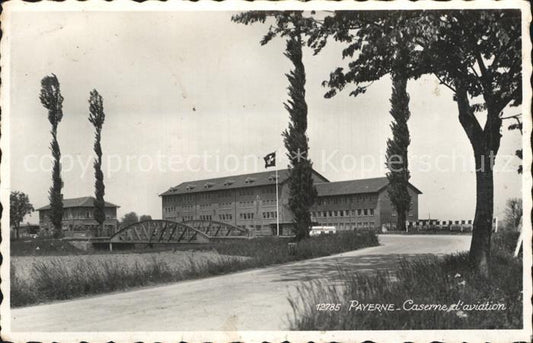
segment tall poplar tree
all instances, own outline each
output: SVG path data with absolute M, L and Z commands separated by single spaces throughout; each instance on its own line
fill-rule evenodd
M 411 198 L 408 191 L 410 175 L 408 161 L 408 148 L 410 144 L 408 121 L 410 116 L 409 107 L 409 96 L 406 90 L 408 79 L 420 77 L 421 72 L 415 68 L 419 53 L 411 36 L 410 22 L 416 14 L 412 11 L 343 11 L 327 17 L 321 22 L 315 22 L 310 31 L 308 44 L 318 53 L 325 47 L 328 36 L 348 45 L 342 52 L 343 59 L 359 55 L 357 59 L 349 63 L 349 70 L 345 73 L 341 67 L 331 73 L 330 80 L 323 83 L 324 87 L 329 85 L 330 89 L 326 94 L 326 98 L 332 97 L 350 83 L 356 83 L 357 87 L 349 94 L 355 96 L 365 93 L 369 84 L 389 73 L 392 79 L 391 114 L 393 120 L 391 127 L 393 137 L 387 140 L 386 160 L 387 176 L 389 182 L 388 195 L 397 214 L 396 228 L 405 232 L 407 214 L 410 209 Z M 359 63 L 363 58 L 366 63 Z
M 286 48 L 284 54 L 292 63 L 295 68 L 286 75 L 289 82 L 289 99 L 284 105 L 289 114 L 290 120 L 288 129 L 282 133 L 289 160 L 289 206 L 294 216 L 295 234 L 296 241 L 309 237 L 309 232 L 311 225 L 310 209 L 317 197 L 317 192 L 313 183 L 312 172 L 312 163 L 308 156 L 309 147 L 307 133 L 307 105 L 305 99 L 305 85 L 306 79 L 305 70 L 302 59 L 302 37 L 306 29 L 310 27 L 312 20 L 308 18 L 304 18 L 301 11 L 250 11 L 231 17 L 234 22 L 248 24 L 259 22 L 264 23 L 269 16 L 275 21 L 275 25 L 271 25 L 267 33 L 260 42 L 263 46 L 276 36 L 287 37 Z
M 394 73 L 392 77 L 393 86 L 392 84 L 391 108 L 390 113 L 394 120 L 391 127 L 393 137 L 387 140 L 386 159 L 386 164 L 389 171 L 387 175 L 389 182 L 388 194 L 397 214 L 396 230 L 406 231 L 406 225 L 407 213 L 410 209 L 411 198 L 408 189 L 410 174 L 408 167 L 408 147 L 410 143 L 410 137 L 407 122 L 410 116 L 409 107 L 409 96 L 406 89 L 407 79 L 402 73 Z
M 43 105 L 48 111 L 48 118 L 51 125 L 52 140 L 50 147 L 54 161 L 52 172 L 52 185 L 49 191 L 49 198 L 51 209 L 49 217 L 54 229 L 54 236 L 57 237 L 61 236 L 62 232 L 63 198 L 61 191 L 63 186 L 63 182 L 61 178 L 61 156 L 60 147 L 57 138 L 57 131 L 58 125 L 61 121 L 63 116 L 62 108 L 63 98 L 60 91 L 60 84 L 55 74 L 53 74 L 45 77 L 41 80 L 41 85 L 40 100 Z
M 393 119 L 391 129 L 393 137 L 387 140 L 386 159 L 386 165 L 389 170 L 387 177 L 389 181 L 388 194 L 397 214 L 396 230 L 406 231 L 406 224 L 407 214 L 410 209 L 411 198 L 408 190 L 410 175 L 408 164 L 408 149 L 410 142 L 409 128 L 407 123 L 410 117 L 409 104 L 409 97 L 407 90 L 408 75 L 405 70 L 408 60 L 408 52 L 405 44 L 402 42 L 398 44 L 391 74 L 392 82 L 391 108 L 390 113 Z
M 284 142 L 286 148 L 288 152 L 290 176 L 289 185 L 289 206 L 294 216 L 295 234 L 297 240 L 309 237 L 309 231 L 312 224 L 310 214 L 310 210 L 317 198 L 317 191 L 313 183 L 312 172 L 312 163 L 308 157 L 309 145 L 308 147 L 307 126 L 307 105 L 305 99 L 305 83 L 306 79 L 304 66 L 302 62 L 302 48 L 301 37 L 299 31 L 295 36 L 288 38 L 285 55 L 290 59 L 294 66 L 294 70 L 290 71 L 287 75 L 289 82 L 289 95 L 290 99 L 285 103 L 285 108 L 289 113 L 290 119 L 289 128 L 283 132 Z
M 105 115 L 103 105 L 103 99 L 97 90 L 92 90 L 90 94 L 89 103 L 89 120 L 93 125 L 95 129 L 95 136 L 94 149 L 96 156 L 94 163 L 95 187 L 95 199 L 93 212 L 95 220 L 98 222 L 100 232 L 102 231 L 104 220 L 105 222 L 105 204 L 104 197 L 105 193 L 104 176 L 102 170 L 101 132 L 105 119 Z

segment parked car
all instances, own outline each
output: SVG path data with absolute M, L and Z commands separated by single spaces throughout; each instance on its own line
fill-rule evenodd
M 313 226 L 310 231 L 310 236 L 317 236 L 323 234 L 332 234 L 336 233 L 336 227 L 334 226 Z

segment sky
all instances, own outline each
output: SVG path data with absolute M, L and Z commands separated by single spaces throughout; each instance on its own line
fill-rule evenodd
M 181 182 L 264 170 L 263 157 L 272 151 L 278 151 L 278 169 L 287 165 L 281 133 L 288 126 L 288 114 L 282 105 L 287 99 L 287 80 L 285 75 L 292 67 L 283 55 L 284 41 L 278 37 L 264 47 L 258 44 L 269 23 L 247 26 L 230 22 L 232 12 L 64 12 L 12 12 L 9 30 L 10 70 L 9 152 L 11 181 L 2 180 L 2 187 L 27 193 L 36 208 L 46 205 L 51 180 L 50 129 L 46 111 L 39 102 L 40 79 L 54 72 L 61 84 L 64 116 L 57 132 L 63 158 L 64 198 L 94 195 L 93 158 L 94 129 L 88 120 L 88 99 L 90 90 L 95 89 L 103 96 L 106 116 L 102 134 L 106 191 L 105 199 L 120 206 L 119 217 L 130 211 L 161 218 L 161 198 L 157 195 Z M 309 49 L 304 49 L 304 62 L 307 76 L 306 97 L 308 108 L 310 156 L 317 171 L 332 181 L 385 176 L 384 160 L 386 141 L 390 136 L 390 79 L 385 78 L 374 83 L 366 93 L 355 98 L 348 96 L 350 88 L 331 99 L 324 99 L 325 88 L 321 84 L 336 67 L 347 64 L 341 57 L 341 45 L 331 41 L 322 52 L 314 57 Z M 409 83 L 411 144 L 409 148 L 411 183 L 423 192 L 419 199 L 419 218 L 472 219 L 475 211 L 475 175 L 472 149 L 457 117 L 457 107 L 450 90 L 438 84 L 435 78 L 428 76 Z M 521 196 L 521 177 L 515 172 L 519 162 L 513 152 L 522 145 L 520 133 L 506 130 L 508 123 L 504 123 L 502 142 L 495 169 L 495 215 L 502 218 L 506 199 Z M 510 108 L 505 114 L 517 114 L 521 108 Z M 38 216 L 34 213 L 27 221 L 38 222 Z

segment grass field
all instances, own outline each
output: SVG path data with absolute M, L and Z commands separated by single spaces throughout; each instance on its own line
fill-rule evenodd
M 144 253 L 67 256 L 27 256 L 11 258 L 11 303 L 14 307 L 37 303 L 49 300 L 66 299 L 74 297 L 166 282 L 177 281 L 203 276 L 220 273 L 230 266 L 238 266 L 248 258 L 233 256 L 225 256 L 213 251 L 200 252 L 196 251 L 170 251 L 168 252 Z
M 149 249 L 138 252 L 102 253 L 93 252 L 85 255 L 66 255 L 62 253 L 57 255 L 55 250 L 48 256 L 40 249 L 41 256 L 11 256 L 11 306 L 15 307 L 55 300 L 68 299 L 76 297 L 162 283 L 223 274 L 251 268 L 264 267 L 270 265 L 323 256 L 378 245 L 377 236 L 372 232 L 348 232 L 310 238 L 297 243 L 294 254 L 290 254 L 288 250 L 289 240 L 274 237 L 224 242 L 194 247 L 205 251 L 196 250 L 184 251 L 176 250 L 153 252 Z
M 456 329 L 517 329 L 522 327 L 522 259 L 513 257 L 512 253 L 517 239 L 517 233 L 499 233 L 493 236 L 491 266 L 491 275 L 488 280 L 480 276 L 469 263 L 468 254 L 449 255 L 442 258 L 433 257 L 401 262 L 398 271 L 363 274 L 352 273 L 348 270 L 340 271 L 342 283 L 338 286 L 319 282 L 304 284 L 289 299 L 293 309 L 293 315 L 290 321 L 292 329 L 305 330 L 377 330 Z M 413 310 L 412 304 L 441 304 L 450 305 L 463 301 L 455 310 Z M 394 310 L 372 310 L 355 307 L 349 310 L 353 299 L 360 304 L 393 304 Z M 340 304 L 339 309 L 319 310 L 316 306 L 321 303 Z M 500 306 L 485 311 L 482 306 L 471 307 L 476 304 L 505 305 L 504 309 Z M 404 302 L 412 300 L 404 309 Z
M 100 268 L 106 265 L 120 265 L 123 269 L 145 268 L 153 264 L 164 263 L 173 271 L 178 272 L 190 269 L 193 263 L 199 268 L 209 263 L 223 263 L 230 260 L 241 260 L 244 258 L 220 255 L 214 251 L 167 251 L 163 252 L 149 252 L 142 254 L 135 253 L 123 254 L 101 254 L 70 256 L 27 256 L 13 257 L 11 261 L 13 266 L 16 271 L 16 276 L 25 282 L 31 282 L 31 274 L 35 267 L 60 265 L 68 274 L 74 273 L 78 265 L 83 264 L 92 264 Z

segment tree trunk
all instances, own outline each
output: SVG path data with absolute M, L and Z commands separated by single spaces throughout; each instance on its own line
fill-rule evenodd
M 406 231 L 406 213 L 405 211 L 401 211 L 396 214 L 398 214 L 397 221 L 397 227 L 396 229 L 400 231 Z
M 487 113 L 487 118 L 484 128 L 481 127 L 470 106 L 467 92 L 460 80 L 456 80 L 456 97 L 459 113 L 459 120 L 473 148 L 476 168 L 476 207 L 473 225 L 473 232 L 469 255 L 470 259 L 480 274 L 487 278 L 489 277 L 490 247 L 492 228 L 494 193 L 493 178 L 493 168 L 501 139 L 500 131 L 502 122 L 499 114 L 501 110 L 494 103 L 489 95 L 484 96 Z
M 20 227 L 17 225 L 16 227 L 15 225 L 16 239 L 17 240 L 21 239 L 20 238 L 20 234 L 19 231 Z
M 490 151 L 478 151 L 478 149 L 474 149 L 475 153 L 476 167 L 476 207 L 473 225 L 473 231 L 469 257 L 483 276 L 488 277 L 489 273 L 490 247 L 492 229 L 493 207 L 493 200 L 494 194 L 493 181 L 492 160 Z

